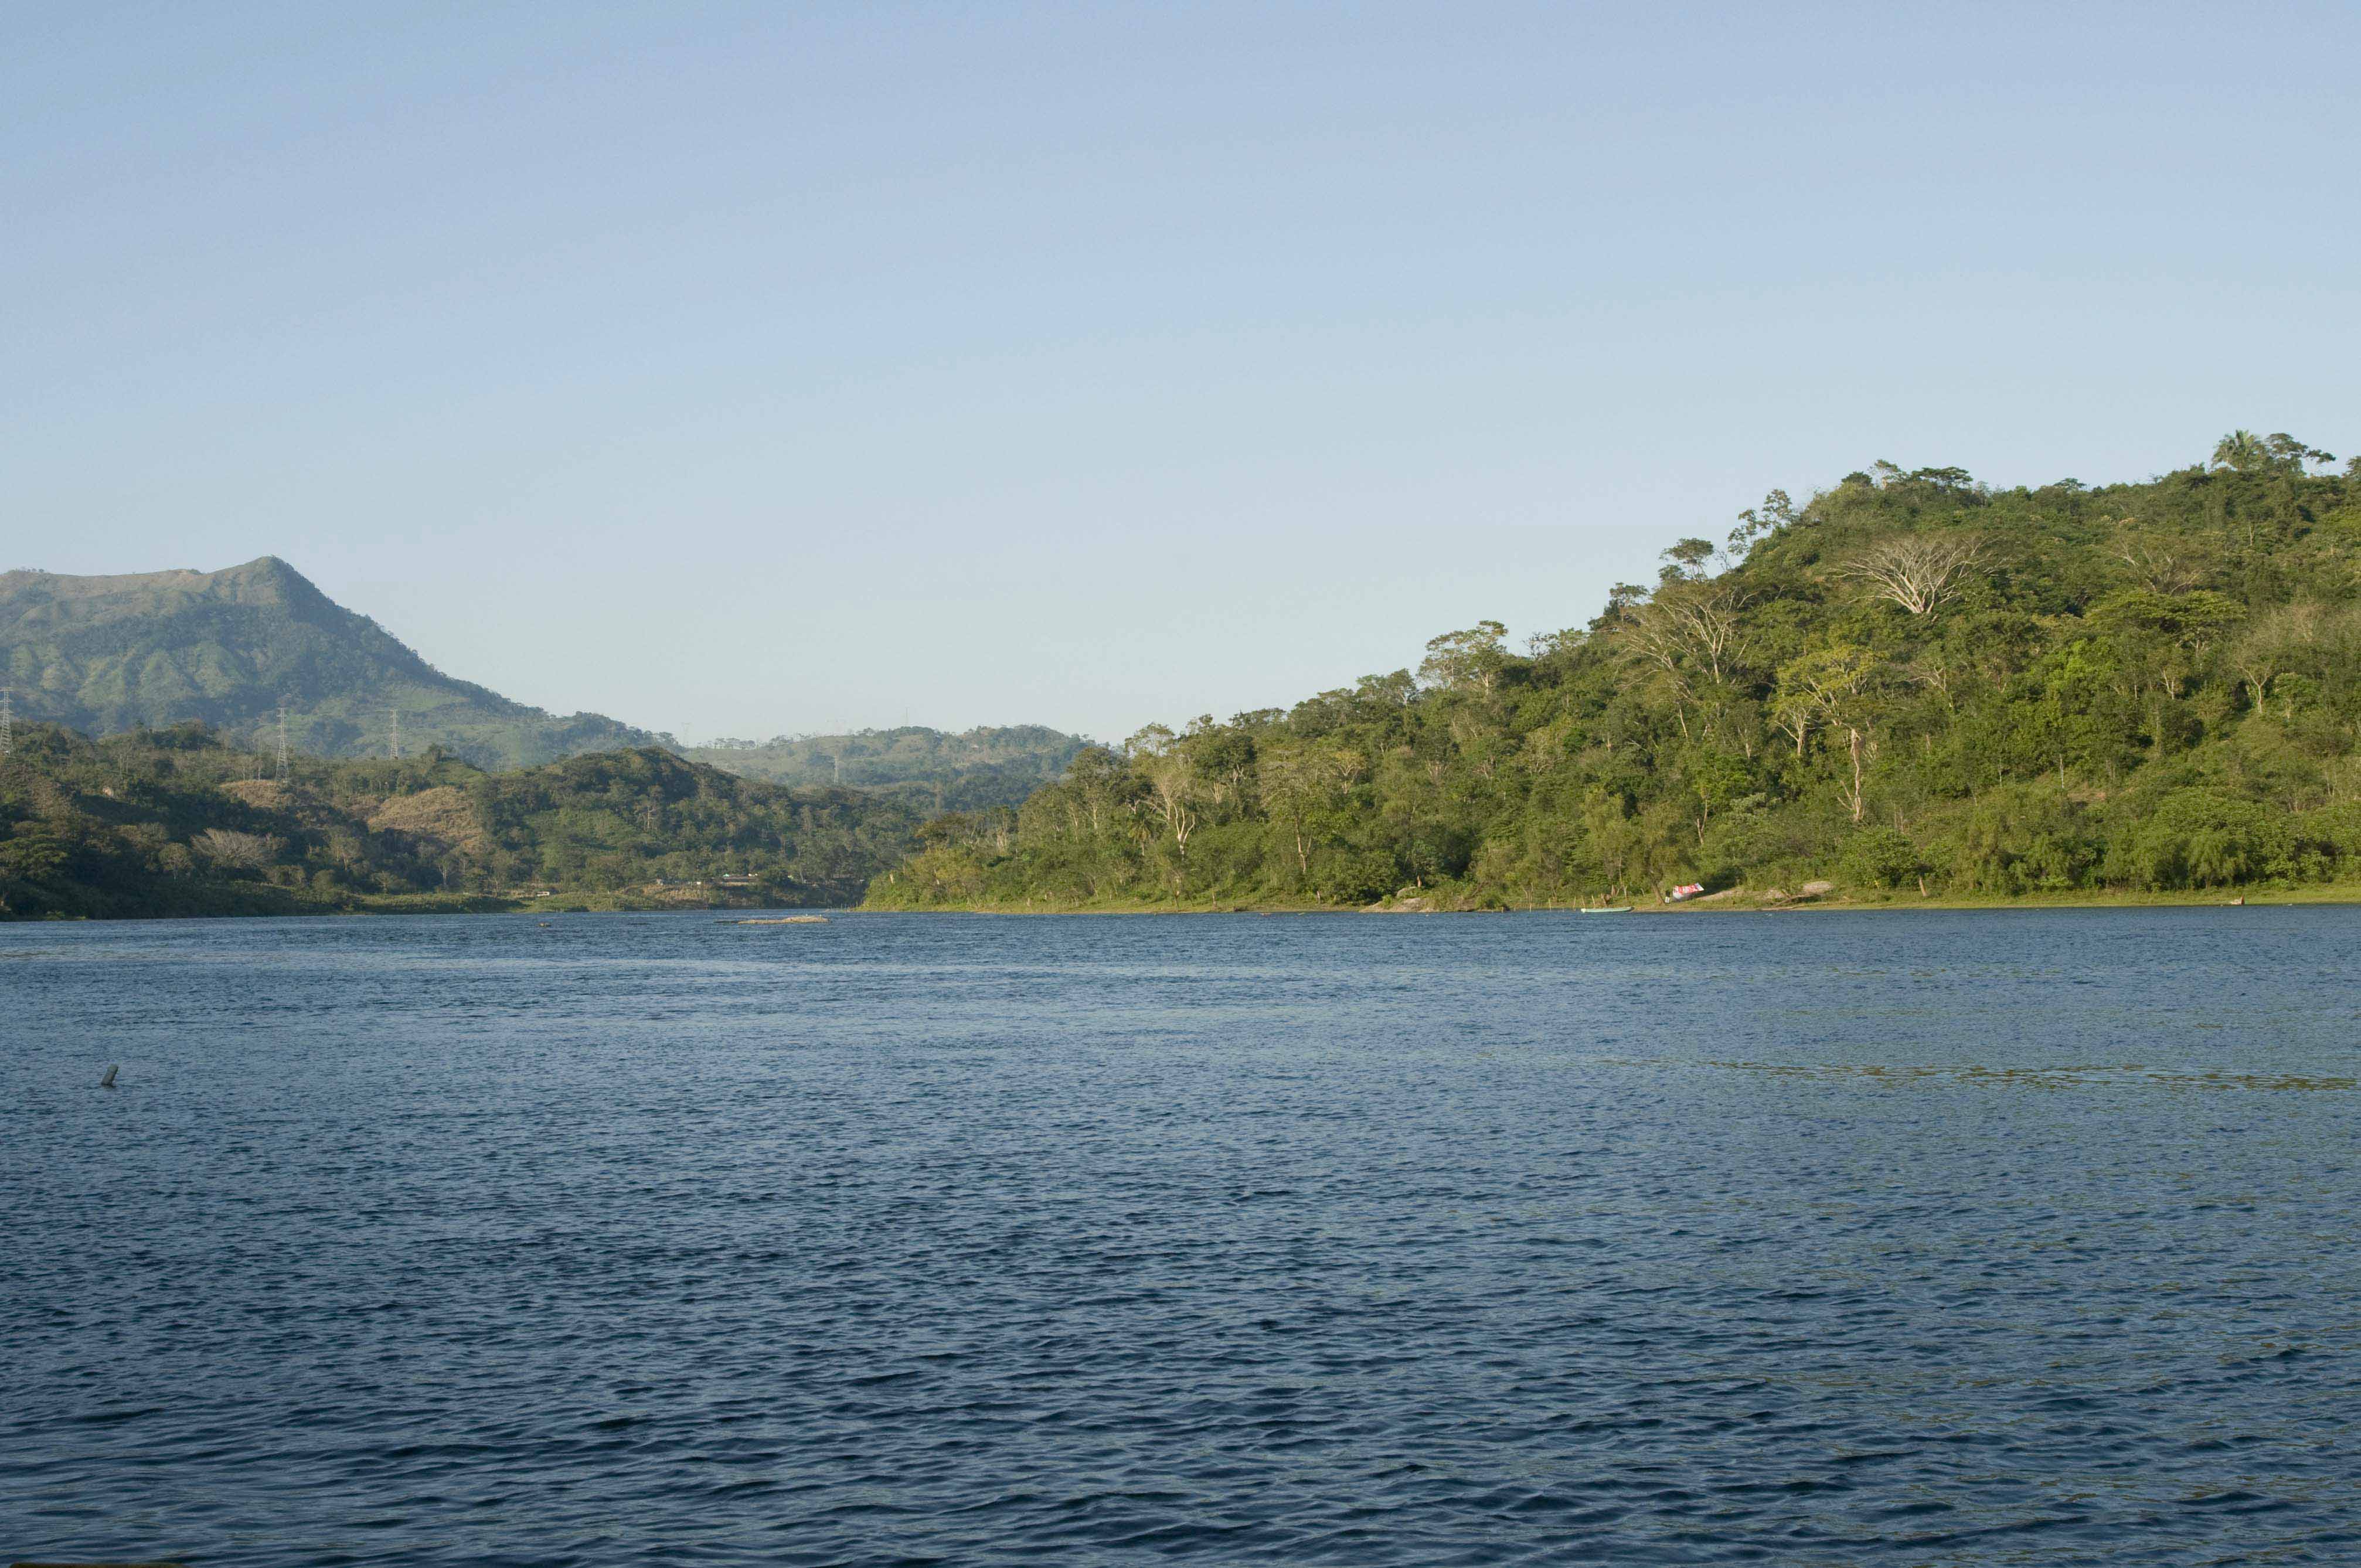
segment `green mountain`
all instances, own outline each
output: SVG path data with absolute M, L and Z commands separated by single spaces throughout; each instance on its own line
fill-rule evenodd
M 219 572 L 173 571 L 115 576 L 74 576 L 24 570 L 0 575 L 0 683 L 11 686 L 16 714 L 95 735 L 197 720 L 252 746 L 275 750 L 278 710 L 285 704 L 291 746 L 321 756 L 385 755 L 396 709 L 405 750 L 435 744 L 484 767 L 525 766 L 586 751 L 649 744 L 659 738 L 597 714 L 557 717 L 442 674 L 368 618 L 337 606 L 283 560 L 268 557 Z
M 127 732 L 95 741 L 51 725 L 19 725 L 0 767 L 0 918 L 310 913 L 357 910 L 837 905 L 857 900 L 870 877 L 907 850 L 915 815 L 891 801 L 846 790 L 784 788 L 730 775 L 653 747 L 600 751 L 507 773 L 489 773 L 435 750 L 399 761 L 295 758 L 286 781 L 253 778 L 254 758 L 200 725 Z
M 2292 438 L 2235 433 L 2202 462 L 2142 483 L 1990 489 L 1959 469 L 1874 466 L 1796 505 L 1778 491 L 1742 516 L 1725 544 L 1686 538 L 1665 551 L 1658 582 L 1618 587 L 1594 620 L 1512 651 L 1496 621 L 1434 638 L 1423 663 L 1272 710 L 1140 732 L 1120 752 L 1094 750 L 1017 809 L 945 818 L 921 828 L 922 850 L 871 888 L 885 906 L 1297 904 L 1471 906 L 1645 899 L 1694 884 L 1733 902 L 1784 903 L 1804 896 L 1972 898 L 2361 883 L 2361 473 Z
M 1056 780 L 1089 742 L 1081 738 L 1036 725 L 975 729 L 954 735 L 921 726 L 829 736 L 778 737 L 767 741 L 729 740 L 683 751 L 691 759 L 747 776 L 790 785 L 838 785 L 886 794 L 928 813 L 979 810 L 1018 804 L 1044 783 Z

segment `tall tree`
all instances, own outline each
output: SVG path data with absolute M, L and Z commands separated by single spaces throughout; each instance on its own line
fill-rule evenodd
M 1864 817 L 1865 739 L 1871 724 L 1872 695 L 1881 667 L 1878 658 L 1868 647 L 1839 641 L 1800 657 L 1780 670 L 1775 707 L 1793 729 L 1800 756 L 1807 729 L 1813 726 L 1844 733 L 1850 769 L 1845 795 L 1851 819 L 1858 824 Z

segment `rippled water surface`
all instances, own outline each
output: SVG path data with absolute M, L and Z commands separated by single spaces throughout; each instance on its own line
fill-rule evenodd
M 622 915 L 0 927 L 0 1555 L 240 1563 L 2268 1563 L 2361 1561 L 2361 910 L 1635 916 L 1024 918 L 855 916 L 806 927 Z

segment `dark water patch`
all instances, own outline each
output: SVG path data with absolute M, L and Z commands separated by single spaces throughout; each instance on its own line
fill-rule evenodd
M 2361 1086 L 2361 1077 L 2159 1069 L 2137 1066 L 1992 1067 L 1980 1064 L 1792 1063 L 1716 1060 L 1708 1065 L 1734 1070 L 1802 1079 L 1836 1080 L 1850 1079 L 1899 1084 L 1933 1083 L 1993 1088 L 2070 1089 L 2155 1085 L 2173 1088 L 2274 1091 L 2350 1091 Z

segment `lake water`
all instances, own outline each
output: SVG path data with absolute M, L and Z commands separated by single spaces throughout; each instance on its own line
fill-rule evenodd
M 2360 910 L 2263 909 L 1777 916 L 1053 918 L 852 915 L 821 927 L 744 927 L 689 915 L 0 926 L 0 1557 L 172 1557 L 194 1564 L 1282 1563 L 2284 1563 L 2361 1561 Z

